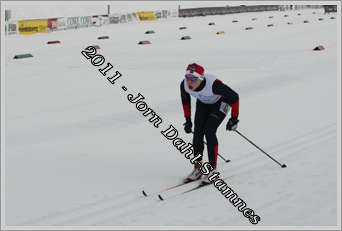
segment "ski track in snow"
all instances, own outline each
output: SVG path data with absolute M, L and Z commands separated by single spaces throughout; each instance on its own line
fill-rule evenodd
M 103 224 L 114 220 L 116 221 L 125 217 L 129 217 L 135 214 L 139 214 L 147 208 L 153 208 L 154 203 L 165 203 L 158 200 L 156 195 L 145 197 L 137 191 L 114 196 L 110 198 L 106 198 L 87 204 L 85 204 L 73 209 L 62 211 L 20 224 L 25 226 L 45 222 L 49 223 L 49 225 L 67 225 L 71 224 L 78 225 L 92 225 Z M 315 129 L 305 134 L 294 137 L 281 143 L 274 144 L 266 149 L 274 153 L 282 153 L 277 156 L 283 159 L 289 155 L 294 155 L 314 146 L 336 138 L 336 124 L 331 124 L 321 128 Z M 259 157 L 259 153 L 248 153 L 240 158 L 231 163 L 227 164 L 223 171 L 220 171 L 221 176 L 228 177 L 227 182 L 236 178 L 257 170 L 265 166 L 265 161 Z M 260 211 L 279 202 L 287 197 L 287 192 L 278 195 L 276 199 L 262 203 L 256 207 Z M 179 189 L 189 188 L 196 183 L 190 183 L 190 184 L 172 191 L 180 191 Z M 234 174 L 221 175 L 228 171 Z M 166 203 L 172 202 L 172 198 L 168 198 Z M 103 220 L 103 215 L 109 216 Z M 287 166 L 291 169 L 291 163 Z

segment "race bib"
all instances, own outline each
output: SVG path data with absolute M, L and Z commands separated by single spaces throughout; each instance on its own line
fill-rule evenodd
M 227 113 L 230 107 L 226 102 L 221 102 L 220 109 L 220 110 L 223 114 L 227 115 Z

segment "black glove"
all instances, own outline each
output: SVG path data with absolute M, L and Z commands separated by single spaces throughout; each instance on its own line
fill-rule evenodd
M 186 118 L 186 122 L 183 124 L 185 132 L 188 134 L 192 132 L 192 124 L 191 119 L 192 118 L 188 117 Z
M 228 131 L 234 130 L 234 132 L 237 128 L 237 125 L 239 121 L 237 117 L 231 117 L 227 123 L 226 128 L 226 130 L 230 130 Z

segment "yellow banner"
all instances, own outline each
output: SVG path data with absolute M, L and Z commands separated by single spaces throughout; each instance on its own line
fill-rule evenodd
M 138 12 L 139 19 L 142 21 L 151 21 L 156 20 L 156 17 L 154 12 Z
M 48 20 L 31 20 L 27 21 L 19 21 L 18 23 L 19 27 L 18 29 L 20 34 L 29 35 L 27 34 L 42 33 L 47 33 L 48 31 Z

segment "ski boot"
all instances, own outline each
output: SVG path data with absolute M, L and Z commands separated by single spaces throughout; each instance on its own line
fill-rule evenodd
M 194 164 L 194 168 L 192 172 L 184 179 L 184 183 L 187 183 L 200 179 L 202 176 L 203 175 L 200 169 L 201 169 L 202 163 L 202 161 L 196 161 Z

